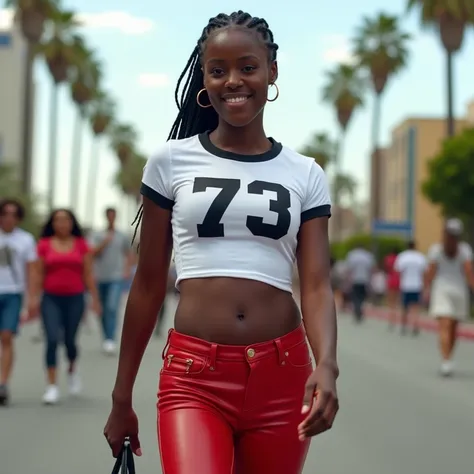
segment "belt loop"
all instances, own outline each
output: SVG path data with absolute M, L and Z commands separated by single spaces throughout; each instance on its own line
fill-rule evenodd
M 215 370 L 216 364 L 216 358 L 217 348 L 217 344 L 211 344 L 210 353 L 210 359 L 209 364 L 210 362 L 210 367 L 209 367 L 211 371 Z
M 282 347 L 281 338 L 280 340 L 279 338 L 274 340 L 275 345 L 277 350 L 279 362 L 279 364 L 281 364 L 283 363 L 285 358 L 284 355 L 284 351 Z
M 167 350 L 169 346 L 169 343 L 171 335 L 173 331 L 173 328 L 170 328 L 168 332 L 167 340 L 162 352 L 162 360 L 166 359 L 165 358 L 165 355 Z

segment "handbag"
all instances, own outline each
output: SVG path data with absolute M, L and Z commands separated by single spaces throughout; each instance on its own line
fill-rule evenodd
M 135 467 L 134 459 L 130 444 L 130 439 L 126 438 L 123 445 L 122 449 L 119 455 L 116 460 L 115 464 L 112 471 L 112 474 L 136 474 Z

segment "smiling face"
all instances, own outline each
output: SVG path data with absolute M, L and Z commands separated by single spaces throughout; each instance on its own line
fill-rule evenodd
M 204 83 L 210 102 L 222 120 L 235 127 L 242 127 L 248 125 L 262 112 L 267 100 L 269 85 L 275 82 L 277 78 L 277 65 L 276 61 L 271 62 L 269 58 L 269 50 L 257 32 L 243 27 L 231 27 L 218 30 L 207 39 L 202 58 L 202 64 L 204 76 Z

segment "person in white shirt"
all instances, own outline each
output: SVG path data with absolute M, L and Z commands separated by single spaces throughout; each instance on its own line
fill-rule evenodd
M 0 204 L 0 405 L 6 405 L 9 400 L 8 384 L 12 371 L 14 359 L 14 338 L 18 331 L 23 301 L 23 297 L 27 287 L 31 296 L 34 267 L 34 263 L 37 259 L 35 240 L 31 234 L 19 228 L 19 224 L 24 217 L 25 211 L 20 203 L 11 199 L 5 199 Z M 26 302 L 30 313 L 35 312 L 39 304 L 30 296 Z
M 442 375 L 447 376 L 453 374 L 453 365 L 452 358 L 455 346 L 457 326 L 459 322 L 468 318 L 470 304 L 469 297 L 469 288 L 474 289 L 474 276 L 472 268 L 472 262 L 473 254 L 470 245 L 460 240 L 464 229 L 461 220 L 452 218 L 447 220 L 444 232 L 443 242 L 433 245 L 429 251 L 428 256 L 429 265 L 426 276 L 426 291 L 430 293 L 429 313 L 439 321 L 439 336 L 442 361 L 440 371 Z
M 408 249 L 400 253 L 395 260 L 394 268 L 400 275 L 400 284 L 402 308 L 402 316 L 401 320 L 402 326 L 402 334 L 406 333 L 408 322 L 410 320 L 412 326 L 414 335 L 419 334 L 418 319 L 421 307 L 423 286 L 424 282 L 424 275 L 427 265 L 427 259 L 420 251 L 416 250 L 416 244 L 412 240 L 408 245 Z
M 373 254 L 361 246 L 359 246 L 348 253 L 346 261 L 347 267 L 352 285 L 352 300 L 354 309 L 354 313 L 356 322 L 361 322 L 363 319 L 363 306 L 367 297 L 367 293 L 369 289 L 372 275 L 376 267 L 376 262 Z

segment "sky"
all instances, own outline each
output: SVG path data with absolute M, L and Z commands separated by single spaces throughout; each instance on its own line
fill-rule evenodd
M 266 0 L 237 2 L 222 0 L 158 2 L 151 0 L 132 2 L 128 0 L 68 0 L 62 5 L 76 10 L 85 24 L 80 31 L 103 62 L 106 88 L 118 103 L 118 120 L 134 125 L 139 134 L 138 149 L 147 156 L 165 141 L 177 112 L 174 102 L 174 91 L 177 79 L 209 18 L 221 12 L 229 13 L 241 9 L 267 20 L 280 47 L 278 54 L 280 95 L 277 101 L 268 104 L 265 113 L 266 133 L 297 151 L 317 132 L 326 132 L 335 140 L 339 132 L 333 109 L 321 100 L 326 71 L 340 62 L 351 60 L 350 41 L 365 16 L 373 16 L 381 11 L 402 16 L 401 26 L 413 36 L 408 67 L 388 83 L 382 107 L 381 129 L 383 145 L 389 141 L 391 130 L 401 121 L 410 116 L 443 116 L 446 109 L 444 59 L 437 33 L 420 27 L 418 12 L 406 14 L 405 0 L 393 0 L 389 3 L 383 0 L 340 0 L 336 3 L 292 0 L 290 8 L 278 8 L 275 1 Z M 367 198 L 371 124 L 373 99 L 370 89 L 366 95 L 364 107 L 354 113 L 343 149 L 343 169 L 355 176 L 359 184 L 359 198 Z M 38 86 L 37 123 L 34 160 L 34 187 L 42 194 L 45 190 L 51 81 L 44 65 L 38 64 L 35 72 Z M 68 205 L 68 176 L 75 112 L 67 88 L 63 86 L 60 91 L 58 144 L 59 154 L 57 205 Z M 136 205 L 126 205 L 111 181 L 119 163 L 105 140 L 101 148 L 98 191 L 99 205 L 94 216 L 95 224 L 101 223 L 104 208 L 110 205 L 118 206 L 124 225 L 136 209 Z M 466 33 L 463 50 L 455 59 L 455 114 L 464 116 L 467 103 L 474 98 L 474 28 Z M 84 137 L 82 177 L 84 183 L 91 138 L 88 130 Z M 79 209 L 79 216 L 85 219 L 84 210 Z M 83 190 L 81 201 L 85 199 L 85 185 Z

